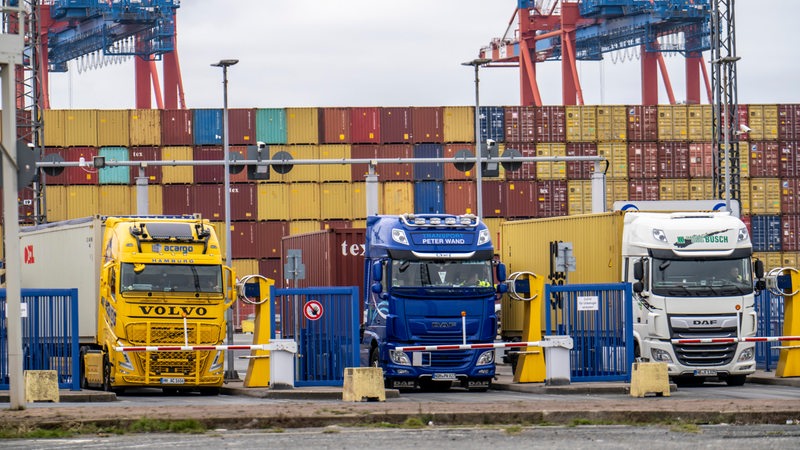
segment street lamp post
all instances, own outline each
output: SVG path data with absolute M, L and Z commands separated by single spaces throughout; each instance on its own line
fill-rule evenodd
M 718 59 L 714 63 L 720 65 L 723 73 L 723 89 L 727 90 L 722 94 L 723 98 L 722 124 L 724 127 L 724 148 L 723 157 L 725 162 L 724 173 L 724 198 L 727 211 L 732 212 L 731 205 L 731 178 L 730 135 L 733 122 L 731 119 L 732 115 L 730 110 L 728 86 L 728 73 L 731 65 L 742 58 L 729 56 Z
M 475 133 L 476 155 L 476 190 L 477 200 L 476 209 L 478 217 L 483 217 L 482 183 L 482 145 L 480 133 L 480 118 L 479 109 L 480 105 L 479 98 L 479 67 L 488 63 L 492 60 L 484 58 L 479 58 L 461 64 L 465 66 L 473 66 L 475 73 Z
M 230 204 L 229 137 L 228 96 L 228 87 L 227 72 L 228 68 L 240 62 L 236 59 L 224 59 L 216 63 L 210 65 L 214 67 L 221 67 L 223 72 L 223 132 L 224 164 L 225 220 L 226 264 L 232 267 L 232 249 L 230 216 L 231 218 Z M 234 332 L 233 321 L 233 312 L 231 307 L 226 312 L 227 325 L 226 330 L 228 345 L 234 345 L 233 336 Z M 229 350 L 226 355 L 227 359 L 227 370 L 225 376 L 226 379 L 233 379 L 238 378 L 234 367 L 233 352 Z

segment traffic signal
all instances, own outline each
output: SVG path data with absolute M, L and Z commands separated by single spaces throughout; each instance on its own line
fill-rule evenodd
M 250 180 L 270 180 L 270 169 L 268 165 L 247 165 L 247 178 Z M 267 145 L 262 142 L 258 142 L 258 145 L 247 145 L 247 159 L 250 160 L 262 161 L 266 156 L 268 159 Z
M 36 163 L 39 159 L 39 150 L 34 147 L 28 145 L 28 143 L 22 140 L 18 140 L 16 147 L 16 161 L 18 169 L 17 174 L 17 189 L 21 190 L 30 186 L 36 178 L 37 172 Z M 2 186 L 2 163 L 6 156 L 0 155 L 0 186 Z
M 244 165 L 233 164 L 229 164 L 228 167 L 229 174 L 234 175 L 241 173 L 245 167 Z M 229 154 L 229 163 L 238 161 L 242 159 L 242 155 L 237 151 L 230 151 Z
M 482 150 L 482 171 L 481 173 L 483 177 L 499 177 L 499 163 L 496 161 L 492 161 L 492 158 L 495 158 L 499 156 L 497 146 L 495 141 L 487 138 L 486 145 Z

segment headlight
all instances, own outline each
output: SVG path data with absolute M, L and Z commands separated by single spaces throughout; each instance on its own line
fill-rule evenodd
M 753 359 L 754 355 L 754 353 L 753 348 L 746 348 L 740 355 L 738 359 L 738 362 L 743 362 L 748 361 Z
M 652 233 L 655 240 L 660 241 L 665 243 L 669 243 L 668 242 L 666 235 L 663 230 L 659 229 L 653 229 Z
M 491 241 L 490 237 L 490 233 L 488 229 L 484 229 L 480 231 L 478 240 L 477 245 L 482 245 L 490 242 Z
M 482 353 L 479 357 L 476 365 L 488 365 L 493 363 L 494 361 L 495 352 L 494 350 L 490 350 Z
M 398 351 L 394 350 L 390 350 L 390 358 L 392 362 L 399 365 L 403 365 L 410 366 L 411 364 L 409 357 L 403 352 Z
M 672 358 L 668 352 L 660 349 L 651 349 L 651 354 L 653 361 L 662 362 L 673 363 Z
M 409 245 L 409 242 L 405 233 L 404 230 L 400 229 L 393 229 L 392 232 L 392 239 L 396 242 L 405 245 Z
M 748 239 L 748 232 L 746 227 L 742 227 L 744 228 L 739 229 L 738 236 L 738 241 L 740 242 Z

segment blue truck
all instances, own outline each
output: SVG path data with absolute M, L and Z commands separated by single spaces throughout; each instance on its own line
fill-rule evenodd
M 497 331 L 495 304 L 498 294 L 505 291 L 505 266 L 496 259 L 489 228 L 475 215 L 422 214 L 398 215 L 375 215 L 367 218 L 365 257 L 365 314 L 362 330 L 360 355 L 362 366 L 383 367 L 386 387 L 401 389 L 445 390 L 456 384 L 471 390 L 488 390 L 495 375 L 495 349 L 472 349 L 415 351 L 411 352 L 397 351 L 397 347 L 484 344 L 494 342 Z

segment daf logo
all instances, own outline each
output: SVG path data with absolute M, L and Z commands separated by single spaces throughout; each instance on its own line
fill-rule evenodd
M 446 322 L 432 322 L 431 325 L 432 328 L 450 328 L 454 327 L 458 324 L 457 323 L 453 321 L 450 321 Z
M 692 321 L 692 325 L 696 326 L 705 327 L 714 327 L 718 325 L 718 321 L 714 319 L 697 319 Z

